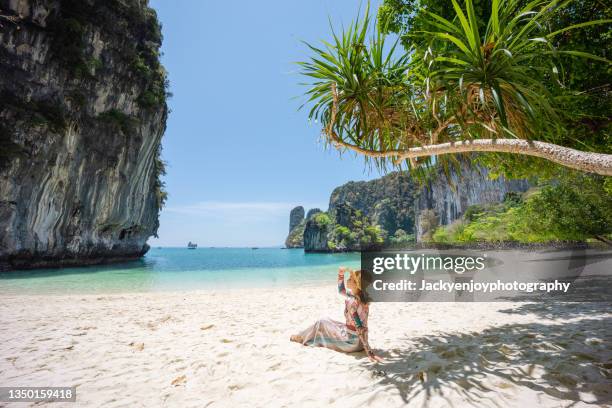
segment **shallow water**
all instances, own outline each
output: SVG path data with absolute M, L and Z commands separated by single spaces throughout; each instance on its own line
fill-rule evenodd
M 143 259 L 124 263 L 76 268 L 44 269 L 0 273 L 0 294 L 67 294 L 175 291 L 206 289 L 277 287 L 324 282 L 335 285 L 338 266 L 343 265 L 353 268 L 360 268 L 360 253 L 307 254 L 301 249 L 261 248 L 200 248 L 193 250 L 185 248 L 152 248 Z M 609 285 L 612 280 L 612 251 L 572 250 L 545 249 L 536 251 L 515 250 L 475 251 L 470 254 L 486 257 L 488 268 L 473 276 L 481 281 L 514 280 L 522 282 L 553 279 L 570 276 L 581 277 L 581 286 L 573 284 L 572 288 L 583 289 L 585 285 L 599 287 L 598 294 L 612 300 L 612 290 Z M 448 279 L 448 273 L 432 271 L 429 279 L 444 277 Z M 417 257 L 422 250 L 410 251 Z M 587 297 L 593 294 L 589 288 Z M 465 256 L 468 251 L 459 251 Z
M 125 263 L 77 268 L 43 269 L 0 273 L 0 294 L 68 294 L 124 292 L 145 292 L 226 288 L 284 286 L 303 283 L 313 283 L 326 280 L 335 281 L 338 266 L 343 265 L 355 268 L 359 267 L 360 261 L 359 254 L 305 254 L 302 249 L 262 248 L 258 249 L 244 248 L 200 248 L 193 250 L 182 248 L 152 248 L 143 259 Z

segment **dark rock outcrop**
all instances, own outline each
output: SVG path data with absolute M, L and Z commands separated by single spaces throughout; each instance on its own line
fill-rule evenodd
M 369 217 L 373 224 L 378 225 L 390 235 L 394 234 L 397 229 L 401 229 L 410 234 L 414 227 L 414 215 L 415 183 L 407 172 L 393 172 L 381 178 L 369 181 L 350 182 L 336 188 L 331 195 L 329 205 L 329 212 L 336 221 L 342 225 L 347 225 L 347 220 L 341 220 L 342 216 L 336 216 L 338 205 L 347 205 L 356 210 L 360 210 L 365 215 Z
M 328 236 L 330 232 L 331 221 L 327 213 L 320 212 L 307 220 L 305 226 L 303 237 L 304 248 L 306 252 L 328 252 L 330 249 L 328 245 Z
M 305 212 L 304 208 L 301 206 L 297 206 L 291 210 L 290 215 L 289 230 L 289 234 L 285 242 L 285 248 L 299 248 L 303 247 L 303 236 L 305 224 L 304 216 Z
M 369 181 L 350 182 L 334 189 L 331 195 L 327 212 L 309 216 L 304 229 L 304 248 L 306 252 L 353 251 L 378 248 L 382 246 L 387 238 L 399 230 L 409 233 L 413 233 L 414 223 L 414 196 L 416 191 L 414 182 L 408 174 L 403 172 L 393 172 L 381 178 Z
M 318 213 L 322 212 L 323 211 L 318 208 L 315 208 L 311 209 L 307 212 L 306 219 L 310 219 L 311 218 Z
M 307 220 L 304 231 L 304 250 L 309 251 L 353 251 L 377 248 L 381 246 L 389 236 L 394 234 L 399 230 L 409 234 L 413 232 L 414 224 L 414 196 L 416 191 L 414 182 L 406 172 L 393 172 L 381 178 L 369 181 L 349 182 L 335 189 L 331 194 L 328 211 L 320 215 L 319 221 L 324 220 L 323 215 L 328 218 L 329 222 L 315 222 L 318 214 L 312 217 L 312 222 Z
M 293 228 L 290 232 L 285 241 L 285 248 L 301 248 L 304 246 L 303 239 L 304 232 L 306 221 L 302 219 L 302 222 Z
M 304 248 L 304 233 L 307 221 L 317 214 L 322 212 L 319 208 L 310 209 L 307 213 L 306 218 L 303 217 L 303 213 L 304 211 L 303 207 L 300 206 L 293 209 L 290 214 L 290 232 L 285 242 L 285 248 Z M 291 228 L 292 223 L 298 219 L 299 219 L 300 211 L 301 208 L 301 215 L 302 213 L 301 221 L 296 225 Z
M 158 176 L 164 171 L 160 156 L 160 144 L 167 118 L 165 73 L 159 62 L 161 32 L 155 13 L 144 0 L 107 1 L 103 0 L 0 0 L 0 83 L 0 264 L 14 268 L 87 264 L 139 257 L 148 250 L 146 240 L 157 232 L 158 213 L 166 196 Z

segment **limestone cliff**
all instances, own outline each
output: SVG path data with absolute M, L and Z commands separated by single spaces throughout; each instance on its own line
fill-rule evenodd
M 392 238 L 394 234 L 400 230 L 409 234 L 413 232 L 414 222 L 414 205 L 415 183 L 407 173 L 393 172 L 381 178 L 369 181 L 349 182 L 335 189 L 330 196 L 329 207 L 326 213 L 313 214 L 310 220 L 305 223 L 303 235 L 303 244 L 306 252 L 351 251 L 376 248 L 381 246 Z
M 0 174 L 0 266 L 17 268 L 92 263 L 138 257 L 148 250 L 146 242 L 158 229 L 158 213 L 165 197 L 159 177 L 164 170 L 160 157 L 160 144 L 167 116 L 165 72 L 159 62 L 161 30 L 154 11 L 148 7 L 146 0 L 0 0 Z
M 304 230 L 306 222 L 307 221 L 303 220 L 291 230 L 285 241 L 285 248 L 302 248 L 304 245 L 303 240 Z
M 323 212 L 319 212 L 309 219 L 306 222 L 303 234 L 303 244 L 305 252 L 327 252 L 332 250 L 329 246 L 329 235 L 331 232 L 331 220 L 327 214 Z
M 511 180 L 506 179 L 502 176 L 494 180 L 490 179 L 486 168 L 464 164 L 456 171 L 451 171 L 448 178 L 440 170 L 438 176 L 434 178 L 421 187 L 415 202 L 416 222 L 415 229 L 417 241 L 423 241 L 426 235 L 431 232 L 439 225 L 447 225 L 461 217 L 469 206 L 477 204 L 489 204 L 502 202 L 509 192 L 525 192 L 529 187 L 529 182 L 523 179 Z
M 335 214 L 339 205 L 347 205 L 369 217 L 373 224 L 379 225 L 388 235 L 393 235 L 397 229 L 402 229 L 410 234 L 413 230 L 414 224 L 414 210 L 413 205 L 417 188 L 414 181 L 407 172 L 393 172 L 380 178 L 369 181 L 349 182 L 335 189 L 330 196 L 329 211 L 333 218 L 338 219 Z M 339 222 L 343 225 L 347 225 L 347 222 Z
M 297 206 L 291 210 L 290 214 L 289 229 L 289 234 L 285 242 L 285 248 L 299 248 L 303 247 L 303 236 L 305 220 L 304 219 L 305 209 L 301 206 Z
M 304 233 L 307 222 L 316 214 L 321 212 L 321 210 L 317 208 L 310 209 L 304 219 L 304 210 L 302 206 L 298 206 L 293 209 L 290 214 L 290 231 L 285 243 L 286 248 L 304 248 Z
M 305 212 L 304 208 L 302 206 L 298 206 L 294 208 L 293 208 L 290 213 L 289 232 L 290 232 L 304 220 Z
M 311 218 L 318 213 L 322 212 L 322 210 L 318 208 L 312 208 L 307 212 L 306 219 L 310 219 Z
M 486 169 L 463 162 L 458 168 L 451 169 L 447 178 L 440 167 L 428 181 L 416 181 L 407 172 L 394 172 L 375 180 L 347 183 L 335 189 L 331 194 L 328 211 L 314 216 L 305 223 L 303 231 L 303 245 L 306 252 L 353 251 L 377 248 L 385 246 L 402 247 L 427 240 L 427 234 L 440 225 L 447 225 L 463 215 L 468 206 L 479 204 L 499 203 L 511 192 L 522 192 L 528 190 L 529 184 L 526 180 L 507 180 L 502 177 L 495 180 L 490 179 Z

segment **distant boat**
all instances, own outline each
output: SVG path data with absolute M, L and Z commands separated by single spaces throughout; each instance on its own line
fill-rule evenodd
M 188 249 L 196 249 L 197 247 L 197 243 L 193 243 L 190 241 L 187 246 Z
M 257 247 L 253 247 L 250 249 L 255 250 L 260 249 Z

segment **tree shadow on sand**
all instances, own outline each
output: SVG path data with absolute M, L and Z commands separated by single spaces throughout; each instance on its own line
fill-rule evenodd
M 612 302 L 546 302 L 542 303 L 523 303 L 519 306 L 512 307 L 507 309 L 499 310 L 500 313 L 526 315 L 535 315 L 541 318 L 550 320 L 561 319 L 582 318 L 599 314 L 612 312 Z M 608 336 L 612 336 L 612 327 L 608 333 Z
M 362 358 L 363 365 L 373 371 L 373 377 L 379 377 L 381 385 L 392 385 L 398 390 L 404 401 L 424 400 L 424 407 L 433 396 L 445 399 L 449 406 L 453 406 L 451 395 L 458 395 L 465 404 L 503 406 L 502 394 L 511 395 L 519 388 L 526 387 L 557 399 L 601 405 L 612 402 L 612 316 L 601 316 L 558 324 L 510 324 L 470 333 L 446 333 L 423 337 L 402 339 L 402 347 L 380 353 L 387 363 L 374 366 Z

